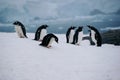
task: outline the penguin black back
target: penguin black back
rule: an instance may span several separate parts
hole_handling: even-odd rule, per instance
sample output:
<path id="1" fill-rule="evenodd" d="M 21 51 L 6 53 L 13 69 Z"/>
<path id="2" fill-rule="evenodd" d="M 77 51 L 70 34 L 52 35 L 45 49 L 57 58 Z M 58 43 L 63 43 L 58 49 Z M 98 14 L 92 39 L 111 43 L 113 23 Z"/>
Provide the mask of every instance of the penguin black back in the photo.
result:
<path id="1" fill-rule="evenodd" d="M 74 44 L 78 42 L 79 32 L 81 32 L 83 28 L 83 26 L 79 26 L 81 27 L 77 27 L 79 28 L 76 30 L 74 35 L 72 44 Z"/>
<path id="2" fill-rule="evenodd" d="M 48 41 L 49 42 L 51 35 L 52 34 L 47 34 L 43 39 L 42 43 L 39 45 L 46 46 L 47 46 Z"/>
<path id="3" fill-rule="evenodd" d="M 69 43 L 69 39 L 70 31 L 75 29 L 77 27 L 72 26 L 69 28 L 68 29 L 66 33 L 66 39 L 67 41 L 65 42 Z"/>
<path id="4" fill-rule="evenodd" d="M 58 37 L 51 33 L 49 34 L 47 34 L 43 39 L 42 43 L 40 45 L 47 47 L 48 47 L 49 44 L 51 39 L 52 39 L 53 37 L 58 44 Z"/>
<path id="5" fill-rule="evenodd" d="M 45 25 L 41 25 L 37 30 L 36 29 L 35 36 L 34 40 L 39 40 L 41 31 L 43 29 L 45 29 L 49 26 Z"/>

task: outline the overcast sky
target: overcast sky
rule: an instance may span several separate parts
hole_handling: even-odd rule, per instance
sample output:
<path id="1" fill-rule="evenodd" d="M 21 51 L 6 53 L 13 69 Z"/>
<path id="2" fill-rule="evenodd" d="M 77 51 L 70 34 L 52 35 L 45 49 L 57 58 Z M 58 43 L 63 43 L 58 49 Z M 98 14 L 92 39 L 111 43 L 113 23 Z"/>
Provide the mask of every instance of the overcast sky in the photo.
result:
<path id="1" fill-rule="evenodd" d="M 35 16 L 39 16 L 41 18 L 47 18 L 51 17 L 49 18 L 62 17 L 68 17 L 81 16 L 88 15 L 90 11 L 95 10 L 93 9 L 98 9 L 102 11 L 107 13 L 109 12 L 113 12 L 119 9 L 120 7 L 120 0 L 0 0 L 0 10 L 5 9 L 3 8 L 9 7 L 17 9 L 18 11 L 22 13 L 26 13 L 26 12 L 30 14 L 28 15 Z"/>

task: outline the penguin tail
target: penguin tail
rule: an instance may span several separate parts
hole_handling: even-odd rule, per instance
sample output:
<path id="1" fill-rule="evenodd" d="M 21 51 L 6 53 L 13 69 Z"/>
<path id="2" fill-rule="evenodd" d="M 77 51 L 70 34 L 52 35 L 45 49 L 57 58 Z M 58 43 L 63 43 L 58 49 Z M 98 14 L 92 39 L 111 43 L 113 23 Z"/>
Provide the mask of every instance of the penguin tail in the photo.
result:
<path id="1" fill-rule="evenodd" d="M 39 44 L 41 47 L 42 44 L 43 43 Z"/>
<path id="2" fill-rule="evenodd" d="M 66 43 L 69 43 L 69 40 L 67 40 Z"/>
<path id="3" fill-rule="evenodd" d="M 45 46 L 42 44 L 42 43 L 38 45 L 40 46 Z"/>
<path id="4" fill-rule="evenodd" d="M 36 39 L 31 39 L 34 40 Z"/>
<path id="5" fill-rule="evenodd" d="M 97 46 L 97 47 L 101 47 L 103 45 L 100 44 L 98 45 Z"/>
<path id="6" fill-rule="evenodd" d="M 28 38 L 26 35 L 24 36 L 27 38 Z"/>
<path id="7" fill-rule="evenodd" d="M 33 40 L 37 41 L 37 39 L 35 37 Z"/>
<path id="8" fill-rule="evenodd" d="M 37 40 L 35 38 L 32 40 Z"/>
<path id="9" fill-rule="evenodd" d="M 73 44 L 75 44 L 75 42 L 70 43 Z"/>

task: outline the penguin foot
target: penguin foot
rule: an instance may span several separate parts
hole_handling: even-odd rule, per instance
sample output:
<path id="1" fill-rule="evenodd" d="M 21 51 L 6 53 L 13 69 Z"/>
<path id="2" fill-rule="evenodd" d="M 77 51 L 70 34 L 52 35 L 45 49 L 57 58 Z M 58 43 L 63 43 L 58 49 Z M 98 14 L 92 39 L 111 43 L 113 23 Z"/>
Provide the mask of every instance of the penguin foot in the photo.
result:
<path id="1" fill-rule="evenodd" d="M 78 46 L 80 46 L 80 44 L 75 44 Z"/>
<path id="2" fill-rule="evenodd" d="M 38 40 L 41 42 L 42 42 L 42 40 Z"/>
<path id="3" fill-rule="evenodd" d="M 47 48 L 51 48 L 53 46 L 47 46 Z"/>
<path id="4" fill-rule="evenodd" d="M 20 38 L 25 38 L 22 36 L 20 36 Z"/>

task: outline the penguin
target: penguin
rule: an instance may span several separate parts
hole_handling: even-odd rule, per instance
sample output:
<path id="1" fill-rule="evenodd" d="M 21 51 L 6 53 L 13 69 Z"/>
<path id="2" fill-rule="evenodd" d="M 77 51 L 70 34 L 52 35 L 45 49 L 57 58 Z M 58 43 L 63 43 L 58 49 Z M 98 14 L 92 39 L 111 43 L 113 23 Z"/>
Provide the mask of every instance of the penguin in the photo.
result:
<path id="1" fill-rule="evenodd" d="M 95 27 L 88 25 L 88 27 L 90 30 L 90 36 L 92 43 L 93 41 L 95 45 L 99 47 L 102 46 L 102 38 L 99 32 Z"/>
<path id="2" fill-rule="evenodd" d="M 12 24 L 15 25 L 15 30 L 19 37 L 22 38 L 27 38 L 26 31 L 26 30 L 24 26 L 21 22 L 17 21 L 16 21 Z"/>
<path id="3" fill-rule="evenodd" d="M 51 33 L 49 34 L 47 34 L 43 39 L 42 43 L 38 45 L 40 45 L 48 48 L 50 48 L 53 41 L 57 42 L 58 44 L 58 37 Z"/>
<path id="4" fill-rule="evenodd" d="M 41 25 L 36 31 L 34 40 L 39 41 L 37 40 L 42 41 L 44 36 L 47 34 L 47 30 L 45 29 L 49 26 L 47 25 Z"/>
<path id="5" fill-rule="evenodd" d="M 80 28 L 79 26 L 77 30 L 76 30 L 74 35 L 72 44 L 80 45 L 80 44 L 82 40 L 83 34 L 83 29 L 82 31 L 83 27 L 84 26 L 80 26 Z"/>
<path id="6" fill-rule="evenodd" d="M 77 27 L 72 26 L 69 28 L 68 29 L 66 33 L 66 43 L 72 43 L 73 42 L 73 38 L 75 31 L 73 30 Z"/>

